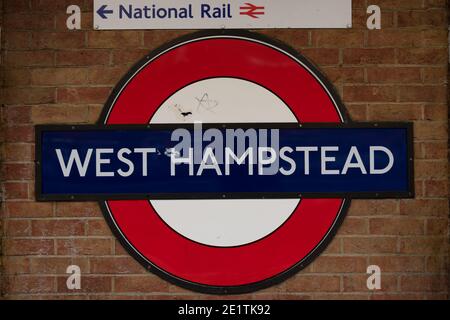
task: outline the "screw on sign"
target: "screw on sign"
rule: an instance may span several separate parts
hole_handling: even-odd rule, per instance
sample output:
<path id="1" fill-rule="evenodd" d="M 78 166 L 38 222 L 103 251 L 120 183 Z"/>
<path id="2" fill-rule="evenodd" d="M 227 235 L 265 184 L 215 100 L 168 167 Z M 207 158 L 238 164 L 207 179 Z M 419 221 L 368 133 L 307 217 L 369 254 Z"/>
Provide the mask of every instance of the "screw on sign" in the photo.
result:
<path id="1" fill-rule="evenodd" d="M 98 125 L 86 126 L 37 126 L 36 131 L 37 177 L 36 188 L 38 201 L 67 200 L 98 200 L 111 228 L 124 247 L 143 265 L 159 276 L 185 288 L 208 293 L 237 293 L 250 292 L 279 283 L 308 265 L 329 243 L 342 221 L 352 198 L 413 197 L 412 129 L 409 123 L 351 123 L 339 98 L 333 88 L 313 65 L 288 46 L 257 34 L 241 31 L 208 32 L 185 36 L 156 50 L 141 61 L 120 81 L 107 102 Z"/>

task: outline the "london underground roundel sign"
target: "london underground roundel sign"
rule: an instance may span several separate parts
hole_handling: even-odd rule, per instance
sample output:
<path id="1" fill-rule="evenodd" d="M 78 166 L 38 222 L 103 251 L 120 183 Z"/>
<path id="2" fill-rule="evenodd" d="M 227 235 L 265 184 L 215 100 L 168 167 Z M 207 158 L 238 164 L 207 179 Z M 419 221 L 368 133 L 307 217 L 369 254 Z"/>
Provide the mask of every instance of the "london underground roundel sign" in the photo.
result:
<path id="1" fill-rule="evenodd" d="M 276 284 L 303 268 L 327 246 L 343 219 L 349 203 L 347 199 L 216 199 L 212 200 L 171 200 L 105 201 L 103 206 L 111 226 L 130 253 L 151 270 L 164 278 L 191 289 L 208 292 L 227 293 L 248 292 Z M 105 124 L 138 124 L 171 123 L 194 121 L 229 123 L 258 122 L 344 122 L 346 116 L 341 104 L 332 87 L 314 67 L 292 49 L 261 36 L 245 32 L 200 33 L 185 37 L 157 50 L 143 60 L 122 80 L 107 103 L 101 121 Z"/>
<path id="2" fill-rule="evenodd" d="M 267 287 L 280 282 L 306 266 L 327 246 L 340 225 L 352 198 L 413 197 L 411 124 L 348 124 L 342 103 L 329 83 L 308 61 L 286 45 L 249 32 L 212 31 L 191 34 L 158 49 L 139 62 L 117 85 L 106 104 L 99 124 L 95 126 L 36 126 L 36 196 L 39 201 L 66 200 L 70 201 L 99 200 L 109 224 L 122 244 L 140 263 L 159 276 L 183 287 L 207 293 L 244 293 Z M 256 144 L 257 148 L 243 148 L 240 153 L 229 147 L 240 134 L 244 146 Z M 195 147 L 177 150 L 173 143 L 182 140 Z M 215 146 L 202 149 L 197 163 L 197 144 Z M 201 123 L 207 130 L 199 134 L 195 127 Z"/>

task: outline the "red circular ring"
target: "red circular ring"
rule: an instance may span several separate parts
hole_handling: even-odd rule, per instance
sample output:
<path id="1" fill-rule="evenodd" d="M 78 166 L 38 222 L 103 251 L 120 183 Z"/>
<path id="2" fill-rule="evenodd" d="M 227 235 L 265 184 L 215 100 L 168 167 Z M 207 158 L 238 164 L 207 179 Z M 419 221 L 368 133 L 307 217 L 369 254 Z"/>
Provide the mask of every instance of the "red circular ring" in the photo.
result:
<path id="1" fill-rule="evenodd" d="M 146 265 L 152 267 L 157 273 L 174 282 L 192 289 L 209 292 L 242 292 L 272 284 L 284 275 L 291 274 L 291 270 L 303 267 L 318 248 L 323 247 L 335 231 L 348 201 L 341 199 L 303 199 L 285 224 L 269 236 L 250 244 L 233 248 L 221 248 L 202 245 L 189 240 L 176 233 L 161 220 L 148 201 L 107 201 L 105 205 L 112 226 L 129 251 Z M 107 104 L 103 120 L 105 124 L 146 124 L 163 102 L 175 92 L 190 83 L 213 77 L 234 77 L 251 81 L 271 90 L 287 104 L 297 118 L 303 122 L 339 122 L 343 120 L 338 99 L 332 92 L 332 88 L 312 66 L 292 53 L 258 37 L 239 34 L 229 33 L 193 37 L 171 45 L 150 57 L 119 85 Z"/>

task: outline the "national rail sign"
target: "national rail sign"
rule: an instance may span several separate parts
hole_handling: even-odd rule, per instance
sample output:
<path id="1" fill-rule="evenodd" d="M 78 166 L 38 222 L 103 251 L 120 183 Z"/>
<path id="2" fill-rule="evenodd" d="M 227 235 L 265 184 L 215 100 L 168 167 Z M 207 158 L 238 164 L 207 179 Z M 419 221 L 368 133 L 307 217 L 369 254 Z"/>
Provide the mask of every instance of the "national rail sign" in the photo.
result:
<path id="1" fill-rule="evenodd" d="M 341 223 L 352 198 L 382 198 L 413 197 L 413 156 L 411 123 L 354 123 L 348 119 L 343 105 L 332 86 L 312 64 L 288 46 L 256 34 L 242 31 L 208 31 L 185 36 L 154 51 L 137 64 L 120 82 L 111 94 L 98 125 L 40 126 L 36 127 L 36 198 L 41 201 L 99 201 L 110 226 L 129 253 L 151 271 L 176 284 L 197 291 L 213 293 L 238 293 L 254 291 L 280 282 L 306 266 L 327 246 Z"/>
<path id="2" fill-rule="evenodd" d="M 233 0 L 226 1 L 216 0 L 94 0 L 94 28 L 101 30 L 134 29 L 234 29 L 242 28 L 246 29 L 269 28 L 350 28 L 352 24 L 352 9 L 351 0 Z"/>

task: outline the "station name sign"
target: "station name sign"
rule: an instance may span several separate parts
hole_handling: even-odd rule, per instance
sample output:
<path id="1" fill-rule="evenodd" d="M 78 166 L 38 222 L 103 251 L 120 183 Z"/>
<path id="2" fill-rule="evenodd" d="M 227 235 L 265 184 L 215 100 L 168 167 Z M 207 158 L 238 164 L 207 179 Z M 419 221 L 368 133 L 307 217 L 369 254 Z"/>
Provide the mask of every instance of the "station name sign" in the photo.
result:
<path id="1" fill-rule="evenodd" d="M 117 29 L 217 29 L 225 28 L 230 29 L 243 28 L 247 29 L 268 28 L 350 28 L 352 23 L 351 10 L 351 0 L 338 0 L 334 1 L 324 0 L 245 0 L 233 1 L 207 0 L 201 1 L 195 0 L 94 0 L 94 28 L 110 30 Z"/>
<path id="2" fill-rule="evenodd" d="M 357 198 L 412 197 L 412 128 L 407 124 L 287 124 L 217 124 L 129 126 L 51 126 L 37 127 L 38 185 L 38 198 L 42 200 L 137 199 L 241 198 L 255 198 L 346 197 Z"/>

